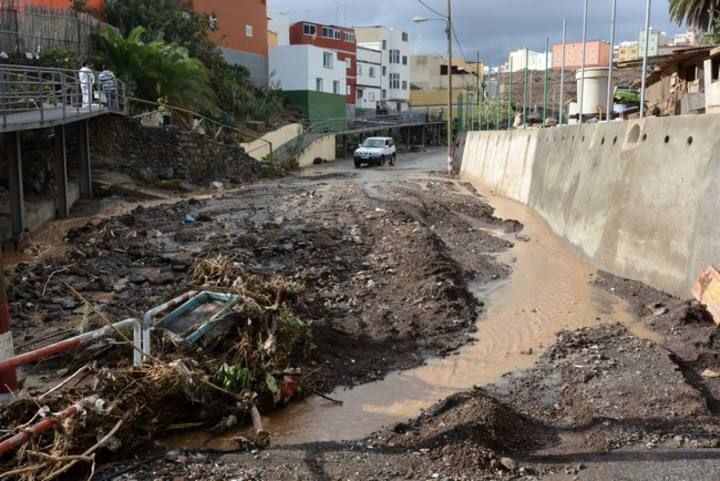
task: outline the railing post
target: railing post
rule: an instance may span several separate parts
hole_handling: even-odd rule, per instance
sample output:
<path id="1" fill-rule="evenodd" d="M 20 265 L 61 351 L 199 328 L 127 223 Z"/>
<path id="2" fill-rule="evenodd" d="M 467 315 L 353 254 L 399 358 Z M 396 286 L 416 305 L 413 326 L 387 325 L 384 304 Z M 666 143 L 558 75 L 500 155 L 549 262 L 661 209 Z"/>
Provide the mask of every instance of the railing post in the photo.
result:
<path id="1" fill-rule="evenodd" d="M 40 93 L 39 91 L 40 111 L 41 125 L 45 123 L 45 115 L 43 98 L 44 94 L 44 82 L 42 72 L 39 72 L 39 85 Z"/>
<path id="2" fill-rule="evenodd" d="M 65 75 L 63 72 L 61 75 L 61 94 L 60 99 L 62 103 L 62 114 L 63 120 L 66 120 L 67 116 L 66 115 L 66 102 L 65 98 L 67 94 L 66 91 Z"/>

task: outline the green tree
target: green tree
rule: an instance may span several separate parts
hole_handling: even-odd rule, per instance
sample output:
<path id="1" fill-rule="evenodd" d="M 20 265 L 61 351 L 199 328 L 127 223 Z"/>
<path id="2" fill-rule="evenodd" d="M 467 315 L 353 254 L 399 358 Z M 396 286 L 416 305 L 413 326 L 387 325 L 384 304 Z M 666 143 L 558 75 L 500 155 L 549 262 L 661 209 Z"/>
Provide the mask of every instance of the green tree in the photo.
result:
<path id="1" fill-rule="evenodd" d="M 127 82 L 129 93 L 145 100 L 156 101 L 161 98 L 166 99 L 169 104 L 209 114 L 216 114 L 218 110 L 215 94 L 211 86 L 209 72 L 202 62 L 189 56 L 187 49 L 175 43 L 166 42 L 161 34 L 151 41 L 144 41 L 145 30 L 141 27 L 136 27 L 125 37 L 111 29 L 105 29 L 97 35 L 97 61 L 110 66 L 119 78 Z"/>
<path id="2" fill-rule="evenodd" d="M 671 19 L 679 25 L 684 23 L 690 28 L 696 28 L 705 31 L 712 31 L 715 21 L 720 11 L 720 0 L 670 0 L 669 12 Z"/>

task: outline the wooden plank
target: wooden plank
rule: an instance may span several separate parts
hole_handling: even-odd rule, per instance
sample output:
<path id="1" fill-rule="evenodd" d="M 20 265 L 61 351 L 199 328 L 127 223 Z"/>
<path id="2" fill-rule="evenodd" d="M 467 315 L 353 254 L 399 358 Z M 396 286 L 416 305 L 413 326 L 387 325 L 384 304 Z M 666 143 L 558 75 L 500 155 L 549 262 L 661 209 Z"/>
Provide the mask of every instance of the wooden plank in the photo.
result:
<path id="1" fill-rule="evenodd" d="M 720 325 L 720 272 L 715 266 L 710 266 L 700 275 L 693 288 L 692 294 L 700 303 L 706 306 L 716 323 Z"/>

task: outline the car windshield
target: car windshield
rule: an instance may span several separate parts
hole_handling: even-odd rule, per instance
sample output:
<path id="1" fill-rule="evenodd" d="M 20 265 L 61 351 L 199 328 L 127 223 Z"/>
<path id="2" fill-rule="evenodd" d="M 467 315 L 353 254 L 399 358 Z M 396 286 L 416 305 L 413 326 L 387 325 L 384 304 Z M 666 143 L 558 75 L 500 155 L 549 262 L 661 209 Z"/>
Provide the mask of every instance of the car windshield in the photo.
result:
<path id="1" fill-rule="evenodd" d="M 363 146 L 363 147 L 374 148 L 379 148 L 384 146 L 386 142 L 382 139 L 378 139 L 370 138 L 364 141 Z"/>

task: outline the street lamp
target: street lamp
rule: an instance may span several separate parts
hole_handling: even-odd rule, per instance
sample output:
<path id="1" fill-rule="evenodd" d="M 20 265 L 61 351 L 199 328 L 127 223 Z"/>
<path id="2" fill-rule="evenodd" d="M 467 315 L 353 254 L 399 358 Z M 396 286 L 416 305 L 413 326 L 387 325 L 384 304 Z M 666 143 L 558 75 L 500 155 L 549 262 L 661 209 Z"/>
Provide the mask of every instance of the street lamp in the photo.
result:
<path id="1" fill-rule="evenodd" d="M 422 23 L 433 20 L 437 20 L 446 22 L 446 30 L 448 42 L 448 104 L 447 109 L 448 113 L 447 122 L 448 163 L 448 175 L 453 175 L 453 133 L 454 129 L 453 120 L 453 94 L 452 49 L 452 27 L 452 0 L 447 0 L 447 16 L 439 18 L 413 17 L 413 22 L 418 23 Z"/>

